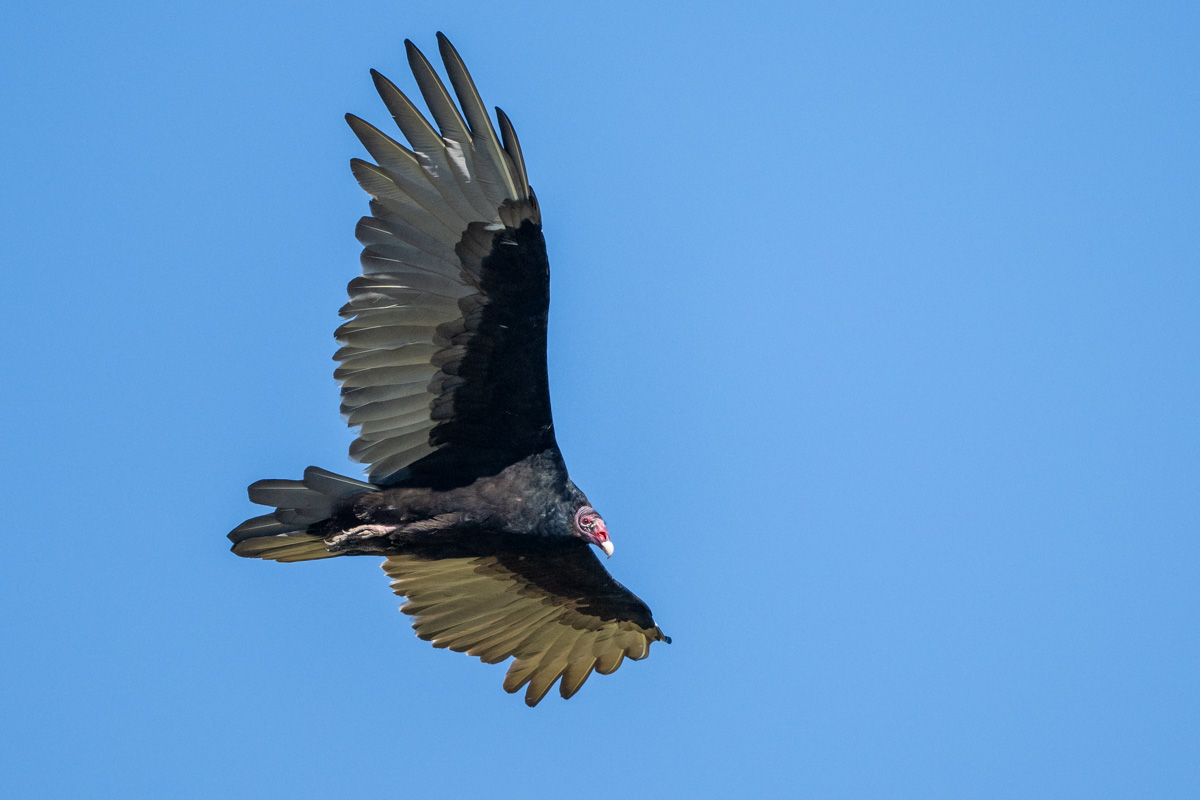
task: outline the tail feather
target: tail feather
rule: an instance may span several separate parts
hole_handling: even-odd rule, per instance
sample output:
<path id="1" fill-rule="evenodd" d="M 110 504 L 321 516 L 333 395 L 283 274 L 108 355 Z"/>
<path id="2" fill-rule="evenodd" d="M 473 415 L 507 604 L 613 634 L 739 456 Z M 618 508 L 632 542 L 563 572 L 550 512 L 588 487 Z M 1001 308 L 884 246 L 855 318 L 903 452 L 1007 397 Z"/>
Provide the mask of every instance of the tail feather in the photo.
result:
<path id="1" fill-rule="evenodd" d="M 324 495 L 341 499 L 365 491 L 374 491 L 380 489 L 376 485 L 333 473 L 311 465 L 304 472 L 304 485 L 309 488 Z"/>
<path id="2" fill-rule="evenodd" d="M 251 501 L 257 504 L 283 508 L 324 510 L 328 507 L 330 497 L 308 488 L 303 481 L 276 479 L 268 479 L 255 482 L 248 487 L 248 494 Z"/>
<path id="3" fill-rule="evenodd" d="M 375 490 L 376 486 L 311 466 L 306 469 L 302 480 L 269 479 L 255 482 L 248 489 L 250 500 L 258 504 L 277 507 L 273 513 L 248 519 L 229 533 L 228 537 L 233 543 L 232 551 L 239 556 L 274 560 L 284 562 L 311 560 L 332 557 L 339 554 L 328 552 L 323 537 L 309 532 L 310 526 L 328 518 L 337 502 L 358 493 Z"/>

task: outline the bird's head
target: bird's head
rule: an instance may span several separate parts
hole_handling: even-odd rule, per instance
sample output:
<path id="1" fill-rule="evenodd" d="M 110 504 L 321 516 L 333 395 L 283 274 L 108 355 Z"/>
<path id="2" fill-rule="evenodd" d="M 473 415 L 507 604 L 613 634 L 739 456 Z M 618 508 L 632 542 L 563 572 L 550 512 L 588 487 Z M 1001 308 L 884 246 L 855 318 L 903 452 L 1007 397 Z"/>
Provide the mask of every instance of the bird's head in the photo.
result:
<path id="1" fill-rule="evenodd" d="M 613 555 L 614 548 L 609 536 L 605 522 L 591 505 L 582 505 L 576 512 L 574 518 L 574 524 L 577 535 L 591 544 L 597 545 L 609 558 Z"/>

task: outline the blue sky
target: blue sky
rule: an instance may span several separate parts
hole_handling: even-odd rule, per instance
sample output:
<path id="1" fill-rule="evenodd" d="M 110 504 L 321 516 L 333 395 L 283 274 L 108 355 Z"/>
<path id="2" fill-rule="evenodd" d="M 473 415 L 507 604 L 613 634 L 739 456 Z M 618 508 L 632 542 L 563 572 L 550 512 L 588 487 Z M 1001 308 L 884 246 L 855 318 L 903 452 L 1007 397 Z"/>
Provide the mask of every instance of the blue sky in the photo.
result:
<path id="1" fill-rule="evenodd" d="M 13 6 L 0 33 L 2 294 L 5 548 L 0 565 L 0 795 L 8 797 L 567 797 L 1196 797 L 1200 791 L 1200 602 L 1200 313 L 1200 11 L 1191 3 L 608 4 L 122 2 Z M 513 117 L 542 206 L 554 277 L 549 360 L 556 424 L 572 475 L 605 515 L 619 548 L 611 570 L 649 603 L 675 643 L 534 711 L 499 689 L 503 670 L 416 641 L 374 558 L 279 566 L 231 556 L 223 534 L 251 513 L 244 486 L 261 477 L 297 477 L 309 463 L 354 475 L 332 375 L 336 312 L 358 264 L 352 226 L 367 206 L 347 167 L 362 152 L 341 114 L 388 123 L 366 72 L 375 66 L 408 90 L 403 38 L 434 54 L 436 29 L 455 41 L 487 101 Z"/>

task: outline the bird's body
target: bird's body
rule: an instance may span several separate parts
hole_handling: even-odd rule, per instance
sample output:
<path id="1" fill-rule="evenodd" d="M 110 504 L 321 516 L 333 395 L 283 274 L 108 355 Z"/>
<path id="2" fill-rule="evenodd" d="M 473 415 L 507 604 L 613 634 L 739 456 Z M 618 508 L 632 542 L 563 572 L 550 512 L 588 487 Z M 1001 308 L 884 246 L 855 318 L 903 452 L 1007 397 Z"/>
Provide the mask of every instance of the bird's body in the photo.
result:
<path id="1" fill-rule="evenodd" d="M 610 577 L 588 545 L 613 553 L 606 525 L 569 477 L 554 435 L 546 365 L 549 270 L 538 207 L 512 125 L 498 108 L 502 139 L 494 131 L 469 75 L 453 47 L 439 33 L 439 45 L 463 114 L 423 55 L 408 42 L 409 65 L 441 131 L 434 129 L 394 85 L 373 72 L 379 92 L 412 146 L 410 150 L 354 116 L 347 120 L 378 164 L 354 160 L 352 170 L 373 199 L 358 228 L 364 274 L 350 282 L 334 376 L 342 383 L 342 411 L 359 432 L 350 457 L 368 464 L 368 483 L 309 466 L 302 480 L 264 480 L 250 486 L 250 499 L 276 511 L 246 521 L 229 534 L 238 555 L 289 562 L 349 555 L 381 555 L 420 637 L 493 663 L 514 656 L 504 687 L 511 692 L 528 683 L 526 702 L 534 706 L 559 677 L 564 698 L 574 693 L 592 671 L 612 672 L 625 656 L 642 659 L 652 641 L 668 641 L 643 602 Z"/>
<path id="2" fill-rule="evenodd" d="M 393 530 L 391 536 L 398 541 L 418 540 L 429 529 L 477 528 L 503 534 L 545 537 L 570 537 L 571 519 L 567 510 L 586 504 L 586 499 L 568 478 L 560 455 L 556 448 L 529 457 L 506 467 L 495 475 L 481 477 L 464 486 L 442 489 L 420 486 L 398 486 L 353 495 L 335 506 L 321 533 L 328 540 L 364 526 Z"/>

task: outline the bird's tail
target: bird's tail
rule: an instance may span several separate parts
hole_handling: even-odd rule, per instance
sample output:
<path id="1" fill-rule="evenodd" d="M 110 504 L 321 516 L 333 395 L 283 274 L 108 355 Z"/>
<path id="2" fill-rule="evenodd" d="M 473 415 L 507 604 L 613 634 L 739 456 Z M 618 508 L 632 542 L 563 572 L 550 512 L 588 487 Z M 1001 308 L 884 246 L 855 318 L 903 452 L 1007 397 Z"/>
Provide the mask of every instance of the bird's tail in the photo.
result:
<path id="1" fill-rule="evenodd" d="M 309 532 L 311 527 L 327 519 L 338 501 L 358 493 L 378 489 L 375 485 L 350 478 L 310 466 L 305 470 L 303 480 L 270 479 L 257 481 L 248 487 L 249 498 L 253 503 L 277 507 L 273 513 L 248 519 L 227 535 L 233 543 L 232 551 L 239 556 L 274 560 L 284 562 L 314 560 L 339 555 L 328 551 L 322 536 Z"/>

